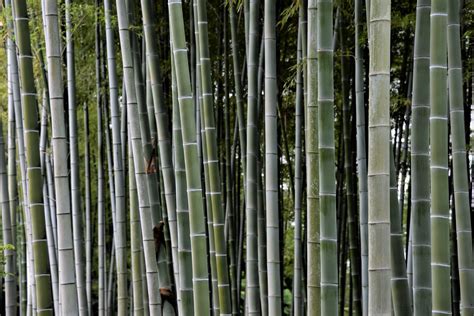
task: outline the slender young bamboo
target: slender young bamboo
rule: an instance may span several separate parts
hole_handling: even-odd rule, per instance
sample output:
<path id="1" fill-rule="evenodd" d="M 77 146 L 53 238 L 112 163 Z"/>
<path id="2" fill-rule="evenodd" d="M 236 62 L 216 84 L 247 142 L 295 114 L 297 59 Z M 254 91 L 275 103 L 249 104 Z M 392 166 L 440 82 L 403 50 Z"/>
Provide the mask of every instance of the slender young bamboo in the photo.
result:
<path id="1" fill-rule="evenodd" d="M 294 272 L 293 279 L 293 315 L 298 316 L 303 315 L 302 280 L 302 221 L 302 183 L 302 131 L 303 101 L 302 52 L 302 36 L 303 24 L 306 23 L 305 5 L 301 2 L 299 10 L 298 27 L 297 54 L 296 94 L 295 105 L 295 165 L 294 169 L 295 185 L 294 209 L 295 215 L 294 248 L 294 259 L 293 268 Z"/>
<path id="2" fill-rule="evenodd" d="M 140 315 L 144 315 L 145 311 L 143 304 L 142 272 L 141 265 L 142 251 L 140 234 L 141 236 L 141 231 L 139 219 L 139 214 L 138 199 L 133 160 L 132 151 L 129 151 L 129 192 L 130 214 L 130 229 L 131 259 L 132 279 L 133 301 L 133 314 L 138 316 Z"/>
<path id="3" fill-rule="evenodd" d="M 356 315 L 362 315 L 361 293 L 360 264 L 361 255 L 358 238 L 359 239 L 356 219 L 357 217 L 357 205 L 355 176 L 353 168 L 354 164 L 353 155 L 354 147 L 352 143 L 353 139 L 351 135 L 351 118 L 349 92 L 350 87 L 348 70 L 350 65 L 349 60 L 347 56 L 348 52 L 344 41 L 346 32 L 345 20 L 339 22 L 340 35 L 340 44 L 342 53 L 341 60 L 341 87 L 342 91 L 343 141 L 344 147 L 343 151 L 344 167 L 344 179 L 346 187 L 345 198 L 345 202 L 347 206 L 347 225 L 349 244 L 349 254 L 351 279 L 350 281 L 352 294 L 351 296 L 352 312 Z"/>
<path id="4" fill-rule="evenodd" d="M 5 295 L 5 313 L 8 315 L 14 315 L 16 308 L 16 289 L 14 253 L 14 249 L 12 249 L 14 243 L 13 240 L 11 218 L 8 187 L 7 167 L 7 163 L 5 160 L 5 153 L 3 133 L 3 125 L 0 121 L 0 189 L 1 187 L 0 196 L 0 202 L 2 210 L 2 239 L 5 249 L 3 250 L 5 261 L 4 271 L 5 275 L 4 279 Z"/>
<path id="5" fill-rule="evenodd" d="M 13 89 L 15 84 L 13 81 L 13 69 L 17 72 L 15 47 L 11 36 L 7 37 L 7 49 L 8 107 L 8 115 L 7 158 L 7 186 L 3 183 L 2 194 L 6 189 L 8 193 L 7 201 L 8 205 L 7 215 L 2 214 L 3 227 L 3 244 L 9 243 L 17 249 L 4 249 L 4 258 L 7 259 L 5 263 L 5 313 L 15 315 L 17 310 L 17 297 L 18 295 L 15 276 L 17 270 L 16 263 L 18 250 L 16 239 L 17 233 L 16 224 L 18 201 L 18 196 L 16 174 L 16 157 L 15 134 L 15 115 Z M 5 5 L 6 9 L 11 9 L 11 2 L 6 0 Z M 13 28 L 12 22 L 9 22 L 8 28 L 11 32 Z M 10 235 L 8 232 L 8 225 L 10 225 Z M 11 64 L 15 61 L 15 66 Z M 0 158 L 4 157 L 1 150 L 2 155 Z M 16 80 L 18 75 L 16 74 Z"/>
<path id="6" fill-rule="evenodd" d="M 224 211 L 221 200 L 222 196 L 221 187 L 221 179 L 217 149 L 217 133 L 214 115 L 213 90 L 211 75 L 211 64 L 209 50 L 207 10 L 207 1 L 201 0 L 197 0 L 197 18 L 199 34 L 199 54 L 201 65 L 201 82 L 203 102 L 203 125 L 206 143 L 206 149 L 208 161 L 207 165 L 209 172 L 210 205 L 212 209 L 213 224 L 218 287 L 219 308 L 221 313 L 226 314 L 230 314 L 232 309 L 228 268 L 227 249 L 224 231 Z"/>
<path id="7" fill-rule="evenodd" d="M 77 284 L 79 311 L 80 315 L 87 315 L 87 301 L 84 270 L 84 264 L 82 228 L 82 211 L 80 201 L 80 184 L 79 161 L 79 156 L 77 140 L 77 131 L 75 77 L 75 67 L 74 44 L 73 40 L 71 12 L 72 0 L 66 0 L 66 40 L 67 72 L 68 110 L 69 126 L 69 146 L 71 174 L 71 206 L 73 227 L 74 255 L 75 269 Z"/>
<path id="8" fill-rule="evenodd" d="M 173 139 L 174 157 L 175 163 L 174 167 L 176 191 L 176 207 L 178 230 L 178 250 L 179 270 L 180 274 L 178 291 L 180 291 L 180 301 L 179 310 L 184 315 L 192 315 L 194 311 L 193 305 L 192 260 L 189 220 L 189 208 L 186 193 L 186 179 L 181 126 L 178 103 L 178 96 L 176 84 L 176 78 L 173 54 L 171 54 L 172 68 L 172 83 Z M 170 47 L 174 46 L 171 43 Z"/>
<path id="9" fill-rule="evenodd" d="M 246 128 L 244 114 L 244 102 L 242 94 L 241 79 L 241 66 L 239 62 L 239 48 L 237 34 L 237 22 L 236 11 L 234 1 L 229 1 L 228 5 L 229 7 L 229 16 L 231 32 L 232 54 L 233 63 L 234 83 L 234 90 L 236 103 L 238 124 L 239 130 L 239 139 L 241 151 L 242 159 L 242 167 L 244 174 L 248 171 L 246 165 L 247 143 Z"/>
<path id="10" fill-rule="evenodd" d="M 449 247 L 449 201 L 448 178 L 448 151 L 447 94 L 447 0 L 433 0 L 431 9 L 430 42 L 430 103 L 431 107 L 430 116 L 430 150 L 431 198 L 431 240 L 432 244 L 431 259 L 431 272 L 433 285 L 432 290 L 432 315 L 451 314 L 450 252 Z"/>
<path id="11" fill-rule="evenodd" d="M 60 313 L 59 298 L 59 283 L 58 276 L 57 253 L 57 245 L 54 240 L 56 232 L 52 224 L 53 222 L 53 218 L 57 211 L 51 211 L 52 207 L 49 196 L 50 194 L 49 189 L 54 187 L 54 184 L 49 185 L 48 180 L 52 181 L 52 169 L 49 155 L 45 155 L 45 175 L 43 176 L 44 182 L 43 187 L 43 191 L 45 210 L 45 218 L 47 235 L 48 247 L 48 252 L 50 260 L 50 266 L 52 285 L 52 291 L 54 303 L 54 313 Z M 49 174 L 49 180 L 48 177 L 48 172 Z"/>
<path id="12" fill-rule="evenodd" d="M 268 290 L 268 309 L 269 315 L 281 315 L 282 309 L 280 266 L 280 224 L 278 184 L 278 148 L 277 125 L 277 100 L 276 33 L 276 1 L 264 0 L 264 28 L 265 50 L 265 185 L 267 252 Z"/>
<path id="13" fill-rule="evenodd" d="M 472 232 L 470 211 L 468 173 L 466 158 L 466 147 L 463 98 L 463 83 L 460 32 L 460 0 L 450 0 L 448 6 L 448 41 L 449 91 L 449 99 L 452 141 L 453 177 L 455 210 L 456 222 L 457 246 L 461 299 L 461 315 L 472 315 L 474 311 L 474 267 L 472 251 L 472 240 L 471 236 Z"/>
<path id="14" fill-rule="evenodd" d="M 268 279 L 267 256 L 267 237 L 266 231 L 267 225 L 265 207 L 265 190 L 263 182 L 263 173 L 258 171 L 262 169 L 264 165 L 260 145 L 257 144 L 257 213 L 257 228 L 258 250 L 258 261 L 259 285 L 261 309 L 261 313 L 264 315 L 268 315 Z M 265 71 L 265 39 L 263 35 L 260 41 L 260 43 L 258 62 L 257 81 L 257 112 L 258 118 L 256 122 L 256 128 L 257 132 L 256 143 L 260 144 L 261 134 L 261 119 L 264 115 L 264 108 L 262 99 Z M 293 190 L 293 185 L 290 181 L 290 189 Z M 279 173 L 278 179 L 280 179 L 281 173 Z M 281 204 L 278 205 L 281 209 Z"/>
<path id="15" fill-rule="evenodd" d="M 308 0 L 308 33 L 307 37 L 308 41 L 307 50 L 307 85 L 308 89 L 305 113 L 306 120 L 305 129 L 306 166 L 307 206 L 307 265 L 308 269 L 307 288 L 308 315 L 319 315 L 321 312 L 321 299 L 320 278 L 321 274 L 320 265 L 320 231 L 319 176 L 318 121 L 318 104 L 317 100 L 318 96 L 317 27 L 317 0 Z"/>
<path id="16" fill-rule="evenodd" d="M 408 281 L 405 262 L 403 241 L 401 212 L 399 212 L 398 197 L 398 190 L 393 153 L 391 150 L 390 155 L 390 235 L 391 265 L 392 269 L 391 274 L 391 286 L 394 315 L 406 315 L 408 316 L 412 314 L 411 303 L 409 292 Z"/>
<path id="17" fill-rule="evenodd" d="M 430 79 L 429 71 L 430 11 L 430 0 L 417 0 L 414 54 L 413 77 L 411 148 L 411 196 L 412 214 L 411 227 L 413 271 L 413 314 L 418 315 L 425 315 L 431 313 L 431 257 L 430 220 L 430 187 L 427 183 L 430 176 L 429 165 L 429 90 L 427 85 Z"/>
<path id="18" fill-rule="evenodd" d="M 31 215 L 31 228 L 32 258 L 34 258 L 35 289 L 35 301 L 40 315 L 52 315 L 53 311 L 53 305 L 51 291 L 51 280 L 50 276 L 45 227 L 44 211 L 42 195 L 40 188 L 42 179 L 40 166 L 38 112 L 36 97 L 36 90 L 34 85 L 33 66 L 33 58 L 32 58 L 26 1 L 20 0 L 14 2 L 13 14 L 16 26 L 16 34 L 19 58 L 20 76 L 22 103 L 23 121 L 25 130 L 24 135 L 26 143 L 26 159 L 28 190 L 28 210 Z"/>
<path id="19" fill-rule="evenodd" d="M 86 273 L 86 293 L 88 308 L 88 314 L 92 315 L 92 239 L 91 216 L 91 203 L 90 162 L 89 128 L 89 119 L 88 108 L 85 103 L 83 108 L 84 114 L 84 141 L 85 145 L 84 156 L 84 166 L 85 172 L 84 176 L 85 182 L 85 245 L 86 261 L 85 265 Z"/>
<path id="20" fill-rule="evenodd" d="M 114 241 L 116 257 L 117 281 L 117 311 L 119 315 L 125 315 L 127 311 L 127 261 L 126 238 L 126 231 L 125 224 L 126 220 L 125 207 L 125 187 L 122 154 L 122 142 L 120 132 L 120 112 L 119 107 L 115 52 L 114 45 L 114 30 L 111 23 L 112 11 L 112 5 L 110 0 L 104 0 L 105 28 L 107 51 L 107 64 L 109 88 L 109 98 L 111 121 L 112 126 L 113 160 L 115 202 Z"/>
<path id="21" fill-rule="evenodd" d="M 210 305 L 208 293 L 209 294 L 208 275 L 206 259 L 202 254 L 206 249 L 206 234 L 201 184 L 199 174 L 199 169 L 198 150 L 195 133 L 196 129 L 193 101 L 189 71 L 187 52 L 185 40 L 182 4 L 180 0 L 169 0 L 168 3 L 170 27 L 173 46 L 173 52 L 176 68 L 176 77 L 182 132 L 187 185 L 187 192 L 190 209 L 191 246 L 193 267 L 194 311 L 197 315 L 206 315 L 209 311 Z"/>
<path id="22" fill-rule="evenodd" d="M 321 315 L 337 315 L 338 282 L 336 204 L 335 154 L 334 135 L 334 109 L 333 48 L 333 5 L 332 0 L 318 0 L 317 21 L 317 46 L 318 68 L 318 125 L 320 129 L 318 134 L 319 158 L 319 180 L 320 218 L 321 294 Z"/>
<path id="23" fill-rule="evenodd" d="M 389 175 L 390 163 L 389 154 L 390 146 L 389 142 L 390 132 L 389 110 L 390 104 L 390 50 L 391 0 L 370 0 L 370 19 L 369 42 L 370 61 L 369 68 L 369 113 L 368 180 L 368 241 L 368 247 L 369 290 L 368 315 L 391 315 L 391 292 L 388 286 L 390 279 L 390 250 L 387 246 L 390 242 L 390 210 L 389 187 Z"/>
<path id="24" fill-rule="evenodd" d="M 245 196 L 246 236 L 246 291 L 247 311 L 249 315 L 258 315 L 260 310 L 259 288 L 258 277 L 258 259 L 257 216 L 257 157 L 258 145 L 256 141 L 257 135 L 256 123 L 258 119 L 257 102 L 257 68 L 258 38 L 258 24 L 259 0 L 250 0 L 249 7 L 249 26 L 247 66 L 248 83 L 247 106 L 247 119 L 246 142 L 247 146 L 246 153 L 246 167 L 245 188 L 246 192 Z"/>
<path id="25" fill-rule="evenodd" d="M 367 167 L 366 144 L 366 131 L 364 95 L 364 64 L 362 50 L 361 37 L 363 33 L 364 25 L 362 19 L 363 4 L 362 0 L 355 0 L 354 5 L 355 16 L 354 20 L 355 28 L 355 81 L 356 99 L 355 97 L 356 109 L 357 142 L 357 170 L 358 180 L 359 212 L 360 231 L 361 271 L 362 299 L 362 315 L 367 316 L 368 312 L 368 239 L 367 221 L 368 215 L 367 182 Z M 365 8 L 370 8 L 367 4 Z"/>
<path id="26" fill-rule="evenodd" d="M 106 287 L 106 266 L 105 221 L 105 181 L 103 161 L 103 128 L 101 104 L 100 91 L 97 91 L 98 98 L 97 111 L 97 179 L 98 183 L 97 194 L 97 205 L 98 249 L 98 313 L 102 316 L 106 315 L 106 293 L 105 295 Z"/>

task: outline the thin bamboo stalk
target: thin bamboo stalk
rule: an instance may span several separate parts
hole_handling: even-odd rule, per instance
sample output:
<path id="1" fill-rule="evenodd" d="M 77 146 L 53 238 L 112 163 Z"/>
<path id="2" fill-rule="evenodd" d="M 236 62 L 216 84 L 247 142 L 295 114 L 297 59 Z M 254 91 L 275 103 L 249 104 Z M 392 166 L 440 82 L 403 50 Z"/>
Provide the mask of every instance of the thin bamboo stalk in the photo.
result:
<path id="1" fill-rule="evenodd" d="M 399 192 L 398 191 L 393 153 L 390 151 L 390 233 L 391 265 L 391 281 L 392 301 L 394 313 L 396 315 L 406 315 L 408 316 L 412 314 L 411 301 L 409 294 L 408 280 L 406 270 L 403 242 L 402 223 L 401 213 L 399 212 L 398 197 Z"/>
<path id="2" fill-rule="evenodd" d="M 9 201 L 7 169 L 7 163 L 5 160 L 5 153 L 3 133 L 3 125 L 0 121 L 0 185 L 1 189 L 0 194 L 0 203 L 2 210 L 2 239 L 4 248 L 3 252 L 5 261 L 4 268 L 5 278 L 4 276 L 5 298 L 5 313 L 9 315 L 15 314 L 16 306 L 16 290 L 15 265 L 14 258 L 15 260 L 13 245 L 14 244 L 12 232 L 11 215 Z M 14 159 L 15 156 L 11 157 Z"/>
<path id="3" fill-rule="evenodd" d="M 114 242 L 116 257 L 117 281 L 117 313 L 120 315 L 126 315 L 128 298 L 127 295 L 127 261 L 126 238 L 125 190 L 124 171 L 122 155 L 122 147 L 123 145 L 120 133 L 120 111 L 119 107 L 116 62 L 114 44 L 114 30 L 111 23 L 112 13 L 112 5 L 110 0 L 105 0 L 104 3 L 106 44 L 107 50 L 107 64 L 109 88 L 109 97 L 110 111 L 112 130 L 112 158 L 115 199 Z"/>
<path id="4" fill-rule="evenodd" d="M 364 26 L 362 19 L 362 10 L 363 4 L 362 0 L 355 0 L 355 15 L 354 19 L 355 29 L 355 84 L 356 96 L 355 100 L 356 106 L 357 146 L 357 168 L 358 184 L 359 212 L 361 255 L 361 274 L 362 296 L 362 315 L 367 316 L 368 310 L 368 241 L 367 218 L 368 214 L 367 199 L 367 167 L 366 144 L 366 130 L 364 96 L 364 63 L 362 55 L 362 50 L 361 37 L 363 32 Z M 369 8 L 367 0 L 366 8 Z"/>
<path id="5" fill-rule="evenodd" d="M 460 0 L 450 0 L 448 6 L 448 37 L 449 97 L 452 143 L 453 175 L 454 196 L 455 208 L 458 259 L 461 300 L 461 315 L 469 315 L 474 313 L 474 271 L 472 240 L 471 236 L 472 232 L 469 199 L 468 171 L 466 157 L 466 146 L 464 118 L 463 93 L 463 80 L 462 67 L 460 23 Z"/>
<path id="6" fill-rule="evenodd" d="M 295 229 L 294 234 L 294 259 L 293 268 L 294 272 L 293 279 L 293 315 L 298 316 L 303 315 L 302 284 L 302 214 L 302 196 L 303 192 L 302 179 L 302 131 L 303 125 L 302 121 L 303 111 L 303 101 L 302 46 L 302 32 L 306 17 L 305 13 L 306 9 L 304 3 L 300 3 L 298 25 L 297 60 L 296 88 L 295 111 L 295 165 L 294 176 L 295 174 L 294 190 L 295 194 L 294 199 L 294 210 L 295 214 L 294 225 Z"/>

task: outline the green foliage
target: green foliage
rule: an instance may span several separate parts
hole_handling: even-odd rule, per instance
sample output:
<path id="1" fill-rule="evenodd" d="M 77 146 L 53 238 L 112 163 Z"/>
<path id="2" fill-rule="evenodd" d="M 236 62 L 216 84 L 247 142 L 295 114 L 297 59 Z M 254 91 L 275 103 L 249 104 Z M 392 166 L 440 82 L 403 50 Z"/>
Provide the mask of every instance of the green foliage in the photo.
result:
<path id="1" fill-rule="evenodd" d="M 5 252 L 8 251 L 15 251 L 15 247 L 11 244 L 2 244 L 4 245 L 0 245 L 0 277 L 5 277 L 6 275 L 4 268 L 6 263 Z"/>

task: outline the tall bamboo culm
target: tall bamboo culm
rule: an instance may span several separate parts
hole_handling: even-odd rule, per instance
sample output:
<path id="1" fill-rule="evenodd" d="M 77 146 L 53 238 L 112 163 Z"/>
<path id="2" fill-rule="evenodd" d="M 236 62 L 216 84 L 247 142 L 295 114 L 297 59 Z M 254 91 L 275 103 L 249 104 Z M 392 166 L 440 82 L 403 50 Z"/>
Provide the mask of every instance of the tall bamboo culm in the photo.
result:
<path id="1" fill-rule="evenodd" d="M 463 82 L 461 48 L 460 17 L 460 0 L 450 0 L 448 6 L 448 57 L 449 101 L 451 137 L 452 147 L 453 171 L 454 199 L 455 207 L 458 263 L 460 284 L 461 300 L 461 314 L 466 316 L 474 314 L 474 264 L 472 254 L 472 232 L 470 210 L 468 172 L 466 157 L 466 148 L 463 94 Z"/>
<path id="2" fill-rule="evenodd" d="M 122 147 L 120 131 L 120 113 L 118 95 L 118 89 L 116 63 L 114 44 L 114 31 L 111 20 L 113 15 L 111 0 L 104 0 L 105 28 L 107 63 L 109 90 L 109 102 L 112 128 L 113 160 L 113 178 L 115 198 L 114 242 L 116 257 L 117 281 L 117 311 L 119 315 L 125 315 L 127 310 L 128 295 L 127 280 L 127 260 L 126 223 L 125 186 L 122 153 Z"/>
<path id="3" fill-rule="evenodd" d="M 249 24 L 247 70 L 248 82 L 247 107 L 247 128 L 246 133 L 247 137 L 246 164 L 247 168 L 245 177 L 246 183 L 245 188 L 246 192 L 245 196 L 246 234 L 246 293 L 247 307 L 249 315 L 258 315 L 260 311 L 260 304 L 258 274 L 258 248 L 257 225 L 257 207 L 258 203 L 257 198 L 257 153 L 258 149 L 257 138 L 257 122 L 258 118 L 257 101 L 257 92 L 258 42 L 259 0 L 251 0 L 249 3 Z"/>
<path id="4" fill-rule="evenodd" d="M 321 297 L 321 315 L 337 315 L 338 307 L 338 279 L 337 250 L 336 194 L 335 159 L 334 130 L 334 108 L 333 43 L 333 0 L 317 0 L 317 36 L 318 78 L 318 119 L 319 175 L 320 229 Z"/>
<path id="5" fill-rule="evenodd" d="M 306 166 L 307 208 L 307 267 L 312 267 L 308 270 L 307 283 L 307 295 L 308 315 L 318 315 L 321 313 L 320 264 L 320 216 L 319 193 L 319 160 L 318 137 L 318 99 L 317 42 L 317 0 L 309 0 L 308 3 L 307 28 L 308 32 L 307 39 L 307 88 L 308 88 L 305 112 L 306 121 L 305 130 Z"/>
<path id="6" fill-rule="evenodd" d="M 389 152 L 390 124 L 389 112 L 390 104 L 390 50 L 391 0 L 370 0 L 369 42 L 369 53 L 370 57 L 369 70 L 369 107 L 368 124 L 369 128 L 368 153 L 368 258 L 369 281 L 368 310 L 368 315 L 391 315 L 391 293 L 389 285 L 391 276 L 390 253 L 390 228 L 389 172 L 390 166 Z"/>
<path id="7" fill-rule="evenodd" d="M 430 54 L 429 47 L 430 35 L 430 0 L 418 0 L 417 3 L 413 69 L 412 123 L 411 136 L 411 197 L 412 211 L 411 224 L 413 272 L 413 314 L 418 315 L 431 314 L 431 265 L 430 212 L 430 186 L 426 184 L 430 176 L 429 161 L 429 115 L 430 111 L 429 100 L 429 84 L 430 76 L 429 72 Z"/>
<path id="8" fill-rule="evenodd" d="M 277 90 L 276 27 L 276 3 L 272 0 L 264 0 L 264 34 L 265 56 L 265 83 L 264 87 L 265 99 L 265 181 L 266 223 L 268 290 L 268 311 L 269 315 L 281 315 L 282 311 L 282 299 L 281 295 L 282 287 L 280 273 L 280 226 L 278 162 L 277 109 L 278 105 Z"/>
<path id="9" fill-rule="evenodd" d="M 294 186 L 294 205 L 295 227 L 294 237 L 293 290 L 293 312 L 295 316 L 303 315 L 302 279 L 303 269 L 302 261 L 303 257 L 302 240 L 302 194 L 303 189 L 302 174 L 302 137 L 304 101 L 303 91 L 302 54 L 302 34 L 306 21 L 306 7 L 302 2 L 299 9 L 298 26 L 297 53 L 296 93 L 295 100 L 295 160 L 294 175 L 295 179 Z"/>
<path id="10" fill-rule="evenodd" d="M 431 264 L 432 286 L 432 315 L 451 314 L 450 246 L 449 230 L 450 232 L 449 207 L 448 164 L 448 121 L 447 113 L 448 109 L 447 88 L 447 12 L 448 0 L 432 0 L 431 6 L 430 33 L 430 151 L 431 199 Z"/>
<path id="11" fill-rule="evenodd" d="M 21 101 L 23 117 L 26 151 L 28 207 L 31 217 L 32 254 L 34 259 L 34 263 L 35 293 L 31 293 L 35 298 L 36 305 L 39 315 L 53 315 L 53 304 L 51 290 L 51 280 L 49 268 L 49 262 L 46 237 L 44 211 L 42 191 L 37 189 L 42 187 L 42 178 L 40 164 L 39 141 L 38 110 L 36 96 L 36 89 L 34 84 L 33 65 L 33 58 L 31 50 L 31 46 L 26 1 L 24 0 L 14 1 L 13 14 L 16 26 L 16 36 L 17 42 L 20 74 L 21 94 Z"/>
<path id="12" fill-rule="evenodd" d="M 368 214 L 367 181 L 367 165 L 366 142 L 366 123 L 364 91 L 364 64 L 362 50 L 361 38 L 364 29 L 364 25 L 362 20 L 363 4 L 363 0 L 354 0 L 355 45 L 355 75 L 356 109 L 357 165 L 359 208 L 360 238 L 361 266 L 362 305 L 362 315 L 367 316 L 368 312 L 368 238 L 367 218 Z M 368 6 L 369 1 L 366 1 L 366 8 L 370 7 Z"/>
<path id="13" fill-rule="evenodd" d="M 69 125 L 69 142 L 70 164 L 71 177 L 70 181 L 71 189 L 71 210 L 72 216 L 75 268 L 77 287 L 79 310 L 80 315 L 88 315 L 84 263 L 84 251 L 82 217 L 83 215 L 80 200 L 81 200 L 80 175 L 79 171 L 78 132 L 76 108 L 75 57 L 71 13 L 73 2 L 72 0 L 66 0 L 65 4 L 66 36 L 67 74 L 67 98 Z"/>

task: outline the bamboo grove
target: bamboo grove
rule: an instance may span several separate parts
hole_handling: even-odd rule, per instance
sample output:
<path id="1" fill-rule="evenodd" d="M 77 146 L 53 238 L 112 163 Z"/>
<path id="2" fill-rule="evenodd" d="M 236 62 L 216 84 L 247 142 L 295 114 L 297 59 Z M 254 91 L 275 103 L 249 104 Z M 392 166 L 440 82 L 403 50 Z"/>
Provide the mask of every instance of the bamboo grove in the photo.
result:
<path id="1" fill-rule="evenodd" d="M 1 271 L 0 314 L 5 315 L 423 315 L 474 315 L 473 199 L 474 159 L 472 152 L 474 93 L 474 2 L 469 0 L 223 0 L 83 0 L 2 0 L 0 22 L 3 47 L 0 51 L 0 143 Z"/>

